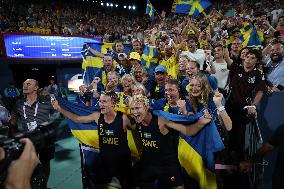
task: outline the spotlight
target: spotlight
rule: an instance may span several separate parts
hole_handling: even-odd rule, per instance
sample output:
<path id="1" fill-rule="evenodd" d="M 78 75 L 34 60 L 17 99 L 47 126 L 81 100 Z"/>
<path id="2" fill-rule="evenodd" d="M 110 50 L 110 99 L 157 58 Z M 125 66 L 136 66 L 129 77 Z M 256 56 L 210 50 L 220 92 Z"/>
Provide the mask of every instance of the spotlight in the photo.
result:
<path id="1" fill-rule="evenodd" d="M 131 8 L 134 10 L 137 8 L 134 6 Z"/>
<path id="2" fill-rule="evenodd" d="M 113 4 L 111 2 L 110 6 L 113 7 Z"/>
<path id="3" fill-rule="evenodd" d="M 109 4 L 109 3 L 107 3 L 106 5 L 108 8 Z"/>
<path id="4" fill-rule="evenodd" d="M 118 4 L 116 4 L 115 7 L 118 7 Z"/>
<path id="5" fill-rule="evenodd" d="M 124 4 L 124 9 L 126 9 L 126 6 Z"/>
<path id="6" fill-rule="evenodd" d="M 133 7 L 129 6 L 128 5 L 128 9 L 131 9 Z"/>
<path id="7" fill-rule="evenodd" d="M 103 6 L 105 4 L 101 2 L 101 6 Z"/>

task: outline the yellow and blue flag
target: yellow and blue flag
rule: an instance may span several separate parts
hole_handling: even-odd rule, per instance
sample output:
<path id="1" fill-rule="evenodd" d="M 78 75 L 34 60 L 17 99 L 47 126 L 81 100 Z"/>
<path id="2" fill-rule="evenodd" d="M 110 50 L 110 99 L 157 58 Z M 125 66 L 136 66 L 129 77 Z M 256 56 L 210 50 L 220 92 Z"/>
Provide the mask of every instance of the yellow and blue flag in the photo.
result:
<path id="1" fill-rule="evenodd" d="M 154 75 L 154 71 L 158 61 L 158 57 L 159 55 L 158 50 L 156 46 L 145 45 L 144 48 L 141 60 L 141 64 L 146 68 L 149 75 Z"/>
<path id="2" fill-rule="evenodd" d="M 201 13 L 202 13 L 213 4 L 211 2 L 210 0 L 175 0 L 172 7 L 172 12 L 184 14 L 188 14 L 193 16 L 194 17 L 195 17 Z"/>
<path id="3" fill-rule="evenodd" d="M 154 20 L 155 14 L 155 10 L 153 6 L 150 1 L 151 0 L 147 0 L 146 10 L 146 14 L 150 16 L 149 17 L 152 19 L 150 20 Z"/>
<path id="4" fill-rule="evenodd" d="M 83 60 L 82 64 L 83 78 L 83 83 L 88 85 L 93 81 L 94 77 L 100 77 L 102 81 L 102 84 L 105 85 L 106 83 L 106 73 L 102 71 L 103 65 L 103 60 L 101 57 L 97 57 L 92 53 L 86 49 L 82 49 L 81 53 Z M 115 44 L 113 43 L 87 43 L 91 48 L 103 54 L 109 54 L 113 56 L 112 52 L 114 52 Z M 124 52 L 128 54 L 132 51 L 132 46 L 128 44 L 124 44 Z"/>
<path id="5" fill-rule="evenodd" d="M 244 25 L 244 26 L 241 30 L 241 31 L 243 35 L 244 40 L 242 44 L 242 46 L 243 48 L 249 46 L 261 46 L 264 40 L 263 32 L 261 31 L 257 31 L 253 24 L 249 22 L 245 22 Z"/>
<path id="6" fill-rule="evenodd" d="M 82 64 L 83 76 L 83 80 L 84 84 L 90 84 L 93 80 L 94 77 L 98 75 L 98 74 L 101 70 L 103 66 L 103 60 L 101 57 L 97 57 L 92 53 L 86 49 L 82 49 L 81 53 L 83 60 Z M 112 49 L 112 48 L 114 44 L 112 43 L 88 43 L 89 46 L 93 49 L 103 54 L 107 54 L 108 53 L 108 49 Z"/>
<path id="7" fill-rule="evenodd" d="M 213 189 L 217 188 L 215 174 L 210 171 L 214 170 L 214 152 L 224 149 L 223 143 L 216 127 L 213 120 L 212 122 L 204 127 L 198 134 L 193 137 L 191 137 L 180 134 L 178 153 L 179 160 L 181 164 L 184 168 L 188 174 L 198 181 L 201 189 Z M 98 137 L 98 128 L 96 123 L 86 124 L 80 124 L 76 123 L 69 119 L 67 119 L 69 128 L 76 139 L 82 143 L 92 147 L 99 148 Z M 157 110 L 152 113 L 167 120 L 185 124 L 190 124 L 196 121 L 203 115 L 202 110 L 194 115 L 179 115 L 173 114 L 166 112 Z M 62 99 L 58 99 L 61 106 L 65 109 L 74 113 L 78 115 L 87 115 L 92 113 L 99 110 L 95 107 L 90 107 L 80 106 L 64 100 Z M 130 130 L 127 134 L 129 147 L 134 158 L 139 159 L 139 151 L 137 148 L 137 141 L 133 136 Z"/>

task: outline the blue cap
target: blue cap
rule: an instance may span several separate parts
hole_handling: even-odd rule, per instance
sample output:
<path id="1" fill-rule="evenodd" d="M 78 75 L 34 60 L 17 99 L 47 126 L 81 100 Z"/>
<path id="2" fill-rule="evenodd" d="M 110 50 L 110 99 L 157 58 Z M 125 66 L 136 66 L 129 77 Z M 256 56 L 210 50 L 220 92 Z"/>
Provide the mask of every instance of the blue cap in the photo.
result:
<path id="1" fill-rule="evenodd" d="M 158 65 L 155 69 L 155 73 L 158 72 L 168 73 L 167 72 L 167 71 L 166 67 L 162 65 Z"/>

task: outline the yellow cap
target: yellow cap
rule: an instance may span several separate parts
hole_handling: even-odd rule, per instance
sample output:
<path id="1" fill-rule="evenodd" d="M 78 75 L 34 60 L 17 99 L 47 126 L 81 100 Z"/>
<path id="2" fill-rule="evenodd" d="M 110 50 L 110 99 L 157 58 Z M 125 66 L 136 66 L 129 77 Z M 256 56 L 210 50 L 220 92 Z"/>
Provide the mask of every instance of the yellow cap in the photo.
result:
<path id="1" fill-rule="evenodd" d="M 130 59 L 134 59 L 140 61 L 141 61 L 141 57 L 139 53 L 135 52 L 131 52 L 129 58 Z"/>

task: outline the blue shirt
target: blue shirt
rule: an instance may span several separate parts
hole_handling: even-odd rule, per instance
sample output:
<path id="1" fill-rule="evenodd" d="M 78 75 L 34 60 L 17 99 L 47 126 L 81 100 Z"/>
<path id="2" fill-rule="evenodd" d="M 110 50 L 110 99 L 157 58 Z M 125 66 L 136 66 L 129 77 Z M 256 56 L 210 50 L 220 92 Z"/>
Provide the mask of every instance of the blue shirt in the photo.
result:
<path id="1" fill-rule="evenodd" d="M 266 74 L 267 79 L 273 86 L 277 87 L 279 85 L 284 86 L 284 59 L 282 59 L 273 69 L 272 67 L 272 63 L 271 59 L 265 66 L 266 67 L 269 69 L 268 74 Z"/>

